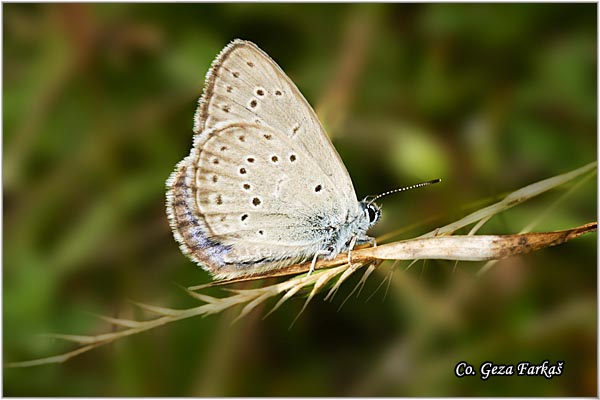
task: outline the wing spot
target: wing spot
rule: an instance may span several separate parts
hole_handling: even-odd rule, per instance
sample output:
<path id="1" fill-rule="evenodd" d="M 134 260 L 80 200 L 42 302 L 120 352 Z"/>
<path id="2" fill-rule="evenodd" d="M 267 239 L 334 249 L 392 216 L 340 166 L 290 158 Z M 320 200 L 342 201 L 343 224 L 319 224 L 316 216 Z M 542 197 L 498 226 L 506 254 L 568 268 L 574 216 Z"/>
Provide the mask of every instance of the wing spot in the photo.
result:
<path id="1" fill-rule="evenodd" d="M 219 164 L 219 160 L 216 158 L 214 158 L 212 162 L 213 162 L 214 165 L 218 165 Z"/>
<path id="2" fill-rule="evenodd" d="M 220 218 L 220 222 L 224 222 L 226 218 L 226 216 L 221 216 Z"/>
<path id="3" fill-rule="evenodd" d="M 240 76 L 239 72 L 235 71 L 233 72 L 232 73 L 233 77 L 238 78 Z"/>
<path id="4" fill-rule="evenodd" d="M 254 197 L 252 201 L 252 204 L 257 207 L 258 206 L 261 204 L 261 200 L 257 197 Z"/>
<path id="5" fill-rule="evenodd" d="M 226 92 L 229 93 L 231 93 L 233 89 L 233 87 L 229 85 L 226 87 Z"/>
<path id="6" fill-rule="evenodd" d="M 257 96 L 261 97 L 264 96 L 265 93 L 263 89 L 261 88 L 257 88 L 255 92 Z"/>
<path id="7" fill-rule="evenodd" d="M 264 134 L 263 136 L 266 140 L 270 140 L 272 139 L 272 135 L 270 134 Z"/>
<path id="8" fill-rule="evenodd" d="M 297 158 L 295 154 L 291 154 L 289 157 L 290 162 L 295 162 Z"/>
<path id="9" fill-rule="evenodd" d="M 242 222 L 246 220 L 248 218 L 248 214 L 243 214 L 240 219 Z"/>
<path id="10" fill-rule="evenodd" d="M 277 163 L 278 161 L 278 157 L 275 155 L 271 157 L 271 161 L 274 163 Z"/>
<path id="11" fill-rule="evenodd" d="M 213 175 L 212 177 L 212 181 L 215 183 L 219 182 L 218 181 L 218 177 L 217 175 Z"/>
<path id="12" fill-rule="evenodd" d="M 263 230 L 259 230 L 257 233 L 260 235 L 264 235 L 264 231 Z"/>
<path id="13" fill-rule="evenodd" d="M 322 185 L 320 184 L 316 186 L 314 190 L 316 191 L 314 192 L 320 192 L 322 189 Z"/>
<path id="14" fill-rule="evenodd" d="M 238 138 L 240 142 L 245 142 L 245 137 L 244 135 L 240 135 Z"/>
<path id="15" fill-rule="evenodd" d="M 296 123 L 293 127 L 292 129 L 293 131 L 293 135 L 294 135 L 298 132 L 300 128 L 300 124 Z"/>
<path id="16" fill-rule="evenodd" d="M 222 205 L 223 203 L 222 197 L 219 193 L 216 198 L 216 204 L 218 205 Z"/>
<path id="17" fill-rule="evenodd" d="M 256 107 L 258 104 L 256 100 L 257 99 L 252 99 L 249 104 L 251 108 L 256 108 Z"/>
<path id="18" fill-rule="evenodd" d="M 251 185 L 247 183 L 244 183 L 243 185 L 243 189 L 245 190 L 249 190 L 251 189 Z"/>
<path id="19" fill-rule="evenodd" d="M 229 113 L 230 109 L 230 106 L 228 105 L 224 105 L 223 104 L 222 109 L 225 113 Z"/>
<path id="20" fill-rule="evenodd" d="M 221 152 L 223 152 L 227 150 L 229 148 L 226 146 L 222 146 L 220 149 Z"/>
<path id="21" fill-rule="evenodd" d="M 279 97 L 283 95 L 283 92 L 282 91 L 278 89 L 278 90 L 275 91 L 275 96 L 278 96 Z"/>
<path id="22" fill-rule="evenodd" d="M 254 163 L 255 159 L 252 157 L 248 157 L 247 160 L 248 163 Z"/>
<path id="23" fill-rule="evenodd" d="M 247 173 L 247 172 L 246 168 L 243 167 L 239 169 L 240 174 L 242 174 L 242 175 Z"/>
<path id="24" fill-rule="evenodd" d="M 254 63 L 253 63 L 250 61 L 248 61 L 247 64 L 249 67 L 254 67 Z"/>

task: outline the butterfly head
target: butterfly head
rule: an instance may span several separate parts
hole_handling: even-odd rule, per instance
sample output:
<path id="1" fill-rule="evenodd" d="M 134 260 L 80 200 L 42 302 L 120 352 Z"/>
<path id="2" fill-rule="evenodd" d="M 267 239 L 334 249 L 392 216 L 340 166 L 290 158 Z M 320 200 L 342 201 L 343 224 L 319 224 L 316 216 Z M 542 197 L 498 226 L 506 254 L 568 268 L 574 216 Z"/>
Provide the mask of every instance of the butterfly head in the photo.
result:
<path id="1" fill-rule="evenodd" d="M 366 199 L 359 202 L 360 206 L 364 214 L 366 222 L 368 220 L 368 227 L 371 227 L 377 223 L 381 216 L 381 207 L 371 201 L 367 201 Z"/>

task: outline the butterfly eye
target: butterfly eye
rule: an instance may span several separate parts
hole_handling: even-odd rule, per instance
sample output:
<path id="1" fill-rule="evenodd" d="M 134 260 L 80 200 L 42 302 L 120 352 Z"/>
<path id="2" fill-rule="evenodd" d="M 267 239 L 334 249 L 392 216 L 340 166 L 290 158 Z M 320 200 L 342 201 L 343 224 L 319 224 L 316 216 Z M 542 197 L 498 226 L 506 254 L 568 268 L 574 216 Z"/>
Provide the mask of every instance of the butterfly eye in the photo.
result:
<path id="1" fill-rule="evenodd" d="M 369 222 L 371 223 L 375 222 L 378 218 L 379 217 L 379 213 L 377 209 L 372 205 L 368 205 L 366 209 L 365 210 L 365 214 L 366 212 Z"/>

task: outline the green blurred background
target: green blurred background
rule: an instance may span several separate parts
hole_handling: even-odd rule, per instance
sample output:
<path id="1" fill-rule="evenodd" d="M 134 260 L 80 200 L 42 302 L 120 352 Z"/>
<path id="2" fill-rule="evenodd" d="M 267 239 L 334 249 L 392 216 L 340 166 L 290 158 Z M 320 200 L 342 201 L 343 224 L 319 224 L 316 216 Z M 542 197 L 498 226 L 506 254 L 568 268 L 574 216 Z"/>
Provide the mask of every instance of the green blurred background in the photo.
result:
<path id="1" fill-rule="evenodd" d="M 128 298 L 173 308 L 197 305 L 172 283 L 187 286 L 211 281 L 208 274 L 183 257 L 172 237 L 164 211 L 164 183 L 177 162 L 190 151 L 193 116 L 206 71 L 219 50 L 235 37 L 254 41 L 280 64 L 316 109 L 349 170 L 359 197 L 441 176 L 443 184 L 385 198 L 383 219 L 372 232 L 377 236 L 409 226 L 396 238 L 410 238 L 459 218 L 513 190 L 596 160 L 597 39 L 596 4 L 354 4 L 350 5 L 288 4 L 3 4 L 3 187 L 4 191 L 3 292 L 3 355 L 5 363 L 53 355 L 74 347 L 37 335 L 49 332 L 92 334 L 111 330 L 88 312 L 124 317 L 145 317 L 131 310 Z M 237 310 L 176 323 L 97 349 L 62 364 L 22 369 L 4 369 L 4 396 L 501 396 L 597 396 L 596 234 L 590 234 L 560 246 L 500 263 L 480 277 L 475 275 L 483 263 L 420 262 L 404 273 L 407 263 L 398 264 L 386 297 L 383 288 L 369 298 L 392 269 L 384 263 L 359 295 L 337 309 L 359 278 L 349 281 L 331 304 L 318 295 L 291 330 L 287 329 L 305 300 L 297 297 L 263 321 L 271 301 L 232 325 Z M 544 216 L 536 231 L 565 229 L 596 220 L 596 180 L 594 176 Z M 453 371 L 457 362 L 538 363 L 565 360 L 564 375 L 549 380 L 539 377 L 456 378 Z M 516 233 L 534 220 L 565 192 L 557 189 L 492 219 L 480 233 Z"/>

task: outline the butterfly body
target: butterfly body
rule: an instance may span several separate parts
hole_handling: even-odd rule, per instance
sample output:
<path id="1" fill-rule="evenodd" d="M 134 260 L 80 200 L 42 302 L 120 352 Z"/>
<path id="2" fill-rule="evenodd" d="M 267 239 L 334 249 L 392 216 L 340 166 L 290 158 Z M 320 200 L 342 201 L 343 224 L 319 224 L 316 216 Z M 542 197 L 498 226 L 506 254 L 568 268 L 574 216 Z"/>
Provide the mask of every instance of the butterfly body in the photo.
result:
<path id="1" fill-rule="evenodd" d="M 183 252 L 217 278 L 232 278 L 260 273 L 320 256 L 327 259 L 349 250 L 354 244 L 372 241 L 365 233 L 379 219 L 379 208 L 373 204 L 358 201 L 347 171 L 313 111 L 296 87 L 270 58 L 252 43 L 236 40 L 226 47 L 215 60 L 207 76 L 206 86 L 195 117 L 194 144 L 189 155 L 179 163 L 167 183 L 167 208 L 171 226 Z"/>

